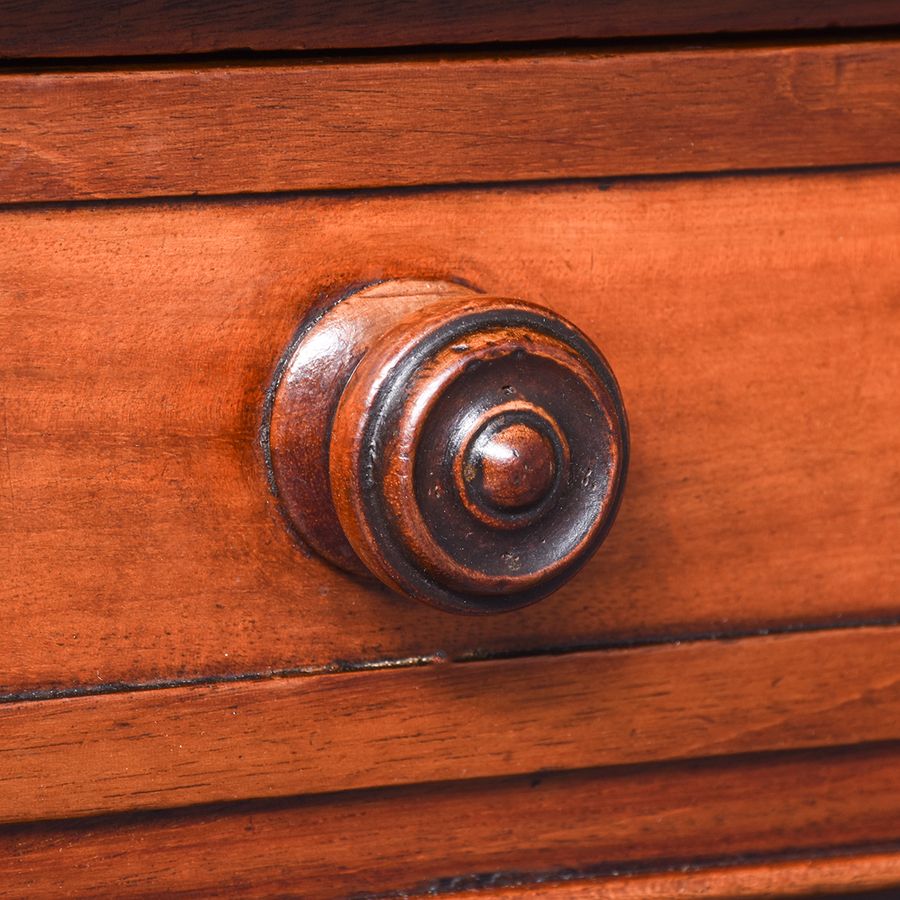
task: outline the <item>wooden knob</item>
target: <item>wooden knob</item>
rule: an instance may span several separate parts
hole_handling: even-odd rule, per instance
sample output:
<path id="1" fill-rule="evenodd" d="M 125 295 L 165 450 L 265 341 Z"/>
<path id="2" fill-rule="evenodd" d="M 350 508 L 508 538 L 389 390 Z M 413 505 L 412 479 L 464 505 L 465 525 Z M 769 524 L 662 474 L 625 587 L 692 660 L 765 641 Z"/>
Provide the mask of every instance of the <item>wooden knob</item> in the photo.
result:
<path id="1" fill-rule="evenodd" d="M 269 410 L 267 447 L 273 485 L 286 518 L 301 538 L 333 563 L 360 574 L 371 573 L 395 590 L 449 611 L 487 614 L 521 607 L 544 597 L 570 578 L 602 542 L 615 516 L 623 488 L 628 456 L 628 431 L 620 392 L 608 364 L 588 337 L 551 311 L 522 301 L 485 296 L 459 285 L 443 282 L 389 281 L 352 293 L 307 324 L 285 358 Z"/>

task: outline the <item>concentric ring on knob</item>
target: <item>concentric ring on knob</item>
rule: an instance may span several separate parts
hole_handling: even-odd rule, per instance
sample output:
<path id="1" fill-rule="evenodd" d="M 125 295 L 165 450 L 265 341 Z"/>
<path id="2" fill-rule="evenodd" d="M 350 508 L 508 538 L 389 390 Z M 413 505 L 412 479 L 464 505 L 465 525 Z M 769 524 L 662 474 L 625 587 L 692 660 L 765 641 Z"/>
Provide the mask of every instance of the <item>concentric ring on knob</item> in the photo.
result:
<path id="1" fill-rule="evenodd" d="M 382 580 L 402 591 L 447 609 L 465 612 L 490 612 L 519 607 L 545 596 L 573 574 L 605 536 L 618 506 L 627 460 L 627 430 L 617 385 L 602 355 L 576 328 L 546 311 L 522 302 L 476 297 L 437 302 L 399 322 L 362 359 L 345 387 L 334 417 L 330 459 L 332 494 L 343 530 L 362 562 Z M 539 471 L 526 471 L 521 455 L 514 467 L 486 469 L 485 451 L 498 438 L 526 445 Z"/>

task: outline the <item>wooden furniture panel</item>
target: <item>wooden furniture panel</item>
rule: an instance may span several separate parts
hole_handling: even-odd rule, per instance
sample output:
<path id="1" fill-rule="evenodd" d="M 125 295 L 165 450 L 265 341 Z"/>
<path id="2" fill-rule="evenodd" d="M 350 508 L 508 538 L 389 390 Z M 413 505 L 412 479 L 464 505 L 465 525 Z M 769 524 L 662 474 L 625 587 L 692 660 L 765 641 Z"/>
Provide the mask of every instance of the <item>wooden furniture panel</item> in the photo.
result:
<path id="1" fill-rule="evenodd" d="M 378 195 L 8 210 L 0 216 L 0 443 L 2 447 L 0 514 L 5 571 L 0 590 L 6 620 L 0 636 L 3 690 L 6 694 L 270 671 L 315 671 L 445 653 L 453 658 L 704 634 L 895 619 L 898 612 L 898 378 L 896 286 L 900 272 L 900 174 L 886 171 Z M 420 607 L 334 569 L 293 544 L 268 494 L 257 441 L 263 397 L 279 357 L 313 300 L 357 282 L 425 275 L 462 278 L 491 294 L 528 297 L 576 321 L 604 350 L 618 377 L 631 423 L 634 450 L 623 507 L 607 543 L 583 573 L 557 595 L 523 612 L 476 622 Z"/>
<path id="2" fill-rule="evenodd" d="M 0 830 L 0 851 L 4 860 L 0 897 L 105 896 L 210 896 L 336 898 L 373 892 L 380 896 L 423 896 L 541 880 L 540 888 L 484 892 L 486 897 L 661 897 L 702 895 L 699 885 L 716 896 L 755 896 L 780 885 L 811 891 L 819 885 L 873 887 L 900 883 L 900 858 L 889 854 L 866 859 L 831 856 L 816 863 L 778 860 L 799 854 L 833 854 L 900 840 L 900 788 L 896 746 L 864 750 L 780 755 L 759 759 L 677 764 L 440 785 L 336 794 L 327 796 L 10 827 Z M 668 868 L 677 859 L 682 870 L 700 865 L 701 872 L 622 877 L 645 869 Z M 736 866 L 737 862 L 775 857 L 763 872 Z"/>
<path id="3" fill-rule="evenodd" d="M 900 431 L 900 143 L 900 42 L 896 31 L 774 36 L 772 31 L 900 22 L 896 3 L 689 3 L 517 4 L 382 0 L 347 5 L 148 0 L 131 3 L 0 0 L 0 520 L 0 896 L 364 896 L 616 897 L 805 895 L 840 890 L 900 891 Z M 551 593 L 611 523 L 622 483 L 602 473 L 623 474 L 632 434 L 632 463 L 620 517 L 601 553 L 550 600 L 501 618 L 463 619 L 400 598 L 365 577 L 357 556 L 387 584 L 446 609 L 494 610 Z M 309 485 L 292 509 L 294 526 L 351 573 L 318 559 L 285 525 L 286 486 Z M 331 370 L 306 364 L 322 334 L 343 338 Z M 523 567 L 516 532 L 542 516 Z M 690 44 L 598 39 L 691 34 Z M 701 35 L 741 28 L 769 35 L 712 40 Z M 301 357 L 306 380 L 284 365 L 289 346 Z"/>
<path id="4" fill-rule="evenodd" d="M 86 17 L 83 4 L 72 0 L 5 0 L 0 5 L 0 57 L 80 57 L 199 53 L 245 48 L 257 51 L 387 47 L 391 46 L 601 38 L 713 32 L 808 29 L 896 24 L 900 18 L 895 0 L 799 0 L 763 0 L 750 4 L 737 0 L 691 0 L 674 4 L 665 0 L 616 0 L 599 3 L 569 0 L 548 3 L 502 0 L 463 0 L 450 5 L 431 0 L 369 0 L 338 4 L 321 0 L 299 3 L 282 0 L 261 4 L 247 0 L 235 0 L 226 5 L 209 0 L 140 0 L 125 5 L 107 0 L 91 3 L 91 15 Z"/>
<path id="5" fill-rule="evenodd" d="M 899 629 L 856 630 L 674 645 L 601 652 L 403 668 L 389 671 L 263 680 L 0 705 L 0 821 L 16 821 L 232 800 L 643 762 L 900 739 L 900 680 L 894 664 L 900 649 Z"/>
<path id="6" fill-rule="evenodd" d="M 180 66 L 146 70 L 11 72 L 0 76 L 0 202 L 208 193 L 212 194 L 684 172 L 900 162 L 896 125 L 900 109 L 900 44 L 891 40 L 858 43 L 669 51 L 458 57 L 448 60 L 417 57 L 387 61 L 315 61 L 296 65 Z"/>

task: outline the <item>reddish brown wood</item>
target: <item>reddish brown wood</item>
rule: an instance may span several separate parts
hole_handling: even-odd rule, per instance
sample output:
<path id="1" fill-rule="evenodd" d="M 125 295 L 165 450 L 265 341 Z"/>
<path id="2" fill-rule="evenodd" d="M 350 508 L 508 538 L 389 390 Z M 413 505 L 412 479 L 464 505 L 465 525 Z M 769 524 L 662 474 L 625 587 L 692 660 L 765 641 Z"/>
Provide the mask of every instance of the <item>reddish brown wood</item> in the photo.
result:
<path id="1" fill-rule="evenodd" d="M 83 3 L 72 0 L 4 0 L 0 5 L 0 55 L 10 57 L 89 56 L 212 52 L 248 48 L 254 50 L 297 50 L 449 43 L 454 44 L 570 38 L 591 39 L 640 35 L 683 34 L 729 31 L 805 29 L 895 24 L 900 18 L 894 0 L 759 0 L 751 4 L 737 0 L 688 0 L 676 3 L 659 0 L 606 0 L 602 4 L 573 0 L 539 3 L 518 0 L 460 0 L 450 5 L 431 0 L 358 0 L 351 2 L 268 0 L 263 4 L 249 0 L 234 0 L 225 5 L 213 0 L 136 0 L 125 5 L 107 0 L 94 0 L 86 17 Z"/>
<path id="2" fill-rule="evenodd" d="M 387 281 L 350 294 L 304 325 L 279 375 L 264 441 L 277 492 L 289 522 L 328 558 L 354 571 L 368 571 L 399 592 L 448 611 L 473 614 L 507 611 L 533 603 L 560 587 L 580 569 L 609 532 L 622 495 L 628 456 L 627 424 L 619 389 L 607 362 L 586 336 L 548 309 L 516 300 L 488 297 L 447 282 Z"/>
<path id="3" fill-rule="evenodd" d="M 283 801 L 25 826 L 0 830 L 3 870 L 0 897 L 117 896 L 172 895 L 331 898 L 363 893 L 426 895 L 431 888 L 457 896 L 451 889 L 545 879 L 531 889 L 484 891 L 487 897 L 658 898 L 677 896 L 750 896 L 812 893 L 826 888 L 877 887 L 900 883 L 900 859 L 891 855 L 758 864 L 765 854 L 817 854 L 900 839 L 900 791 L 896 748 L 849 753 L 832 751 L 755 760 L 709 762 L 537 776 L 333 795 Z M 757 866 L 624 877 L 640 868 L 689 867 L 743 858 L 756 857 Z M 607 877 L 553 884 L 564 872 Z"/>
<path id="4" fill-rule="evenodd" d="M 658 637 L 897 617 L 900 593 L 897 459 L 900 454 L 896 294 L 900 273 L 900 175 L 872 173 L 748 178 L 422 193 L 400 196 L 9 211 L 0 214 L 0 542 L 2 556 L 0 654 L 3 691 L 330 665 L 446 652 L 453 657 Z M 446 616 L 362 583 L 303 553 L 288 536 L 262 476 L 258 415 L 277 361 L 316 295 L 331 296 L 341 285 L 425 274 L 462 277 L 490 294 L 525 296 L 578 323 L 610 360 L 628 405 L 633 451 L 626 499 L 605 547 L 568 586 L 535 607 L 493 620 Z"/>
<path id="5" fill-rule="evenodd" d="M 900 853 L 846 853 L 838 856 L 782 861 L 769 860 L 749 865 L 732 865 L 725 867 L 698 867 L 692 871 L 681 870 L 627 877 L 620 876 L 547 882 L 505 889 L 481 891 L 479 896 L 493 900 L 667 900 L 674 898 L 703 898 L 707 900 L 733 900 L 737 898 L 808 897 L 838 896 L 847 900 L 855 896 L 860 900 L 890 900 L 900 889 Z M 782 798 L 772 797 L 772 803 L 782 807 Z"/>
<path id="6" fill-rule="evenodd" d="M 0 705 L 0 821 L 17 821 L 209 802 L 654 761 L 900 739 L 900 680 L 895 663 L 900 650 L 900 628 L 859 630 L 472 663 L 452 663 L 382 671 L 179 688 Z"/>
<path id="7" fill-rule="evenodd" d="M 0 77 L 0 202 L 248 192 L 599 176 L 757 168 L 900 162 L 900 43 L 888 41 L 822 45 L 615 53 L 582 52 L 525 56 L 390 60 L 141 70 L 7 74 Z"/>

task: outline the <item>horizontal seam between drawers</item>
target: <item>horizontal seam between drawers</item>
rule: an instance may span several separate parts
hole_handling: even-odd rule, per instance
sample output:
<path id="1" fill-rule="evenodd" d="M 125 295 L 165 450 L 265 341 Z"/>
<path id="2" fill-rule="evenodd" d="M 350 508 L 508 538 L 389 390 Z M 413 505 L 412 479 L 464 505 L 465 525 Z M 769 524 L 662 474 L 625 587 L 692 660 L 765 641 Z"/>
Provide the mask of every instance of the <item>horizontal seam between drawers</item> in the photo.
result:
<path id="1" fill-rule="evenodd" d="M 710 643 L 726 643 L 757 638 L 820 633 L 849 632 L 865 629 L 891 629 L 900 626 L 900 618 L 891 618 L 851 621 L 838 623 L 812 623 L 726 632 L 700 632 L 681 635 L 651 636 L 619 641 L 561 645 L 491 653 L 472 651 L 452 658 L 442 650 L 411 656 L 358 661 L 336 660 L 330 663 L 248 672 L 129 682 L 111 682 L 95 685 L 83 685 L 64 688 L 41 688 L 0 694 L 0 705 L 164 690 L 329 675 L 336 675 L 450 664 L 463 665 L 470 663 L 544 657 L 562 657 L 580 653 L 615 651 L 628 649 Z"/>
<path id="2" fill-rule="evenodd" d="M 772 178 L 811 177 L 846 174 L 896 174 L 900 169 L 900 149 L 894 162 L 853 163 L 830 165 L 784 166 L 706 170 L 690 170 L 662 173 L 628 173 L 607 175 L 547 178 L 471 181 L 455 181 L 341 188 L 317 188 L 251 192 L 143 195 L 53 200 L 0 201 L 0 214 L 91 208 L 103 209 L 124 207 L 159 208 L 187 205 L 240 205 L 285 203 L 306 199 L 358 199 L 426 196 L 431 194 L 470 191 L 516 190 L 521 191 L 574 188 L 596 188 L 604 192 L 620 185 L 648 183 L 661 184 L 741 178 Z"/>
<path id="3" fill-rule="evenodd" d="M 900 759 L 900 739 L 865 741 L 775 750 L 765 750 L 654 759 L 638 762 L 597 765 L 567 769 L 537 769 L 532 771 L 442 780 L 427 780 L 322 791 L 239 797 L 232 799 L 183 804 L 171 803 L 162 806 L 115 809 L 110 811 L 0 822 L 0 837 L 34 827 L 82 829 L 91 826 L 115 827 L 126 822 L 145 824 L 180 816 L 241 815 L 287 808 L 314 806 L 328 807 L 338 801 L 380 798 L 387 800 L 463 787 L 475 790 L 509 786 L 534 787 L 546 779 L 577 780 L 587 778 L 620 779 L 639 775 L 668 773 L 672 778 L 686 777 L 693 772 L 716 769 L 738 770 L 753 766 L 771 766 L 825 762 L 868 756 L 895 755 Z"/>
<path id="4" fill-rule="evenodd" d="M 390 63 L 426 61 L 463 61 L 484 59 L 497 60 L 568 53 L 627 55 L 645 53 L 714 52 L 718 50 L 756 50 L 829 46 L 833 44 L 882 42 L 900 38 L 900 15 L 894 15 L 894 21 L 856 26 L 678 32 L 614 37 L 554 37 L 520 40 L 403 44 L 380 46 L 342 46 L 307 50 L 238 48 L 196 52 L 84 56 L 12 56 L 0 57 L 0 73 L 39 75 L 46 72 L 73 74 L 110 73 L 122 71 L 155 71 L 169 69 L 257 66 L 261 68 L 292 65 Z"/>

